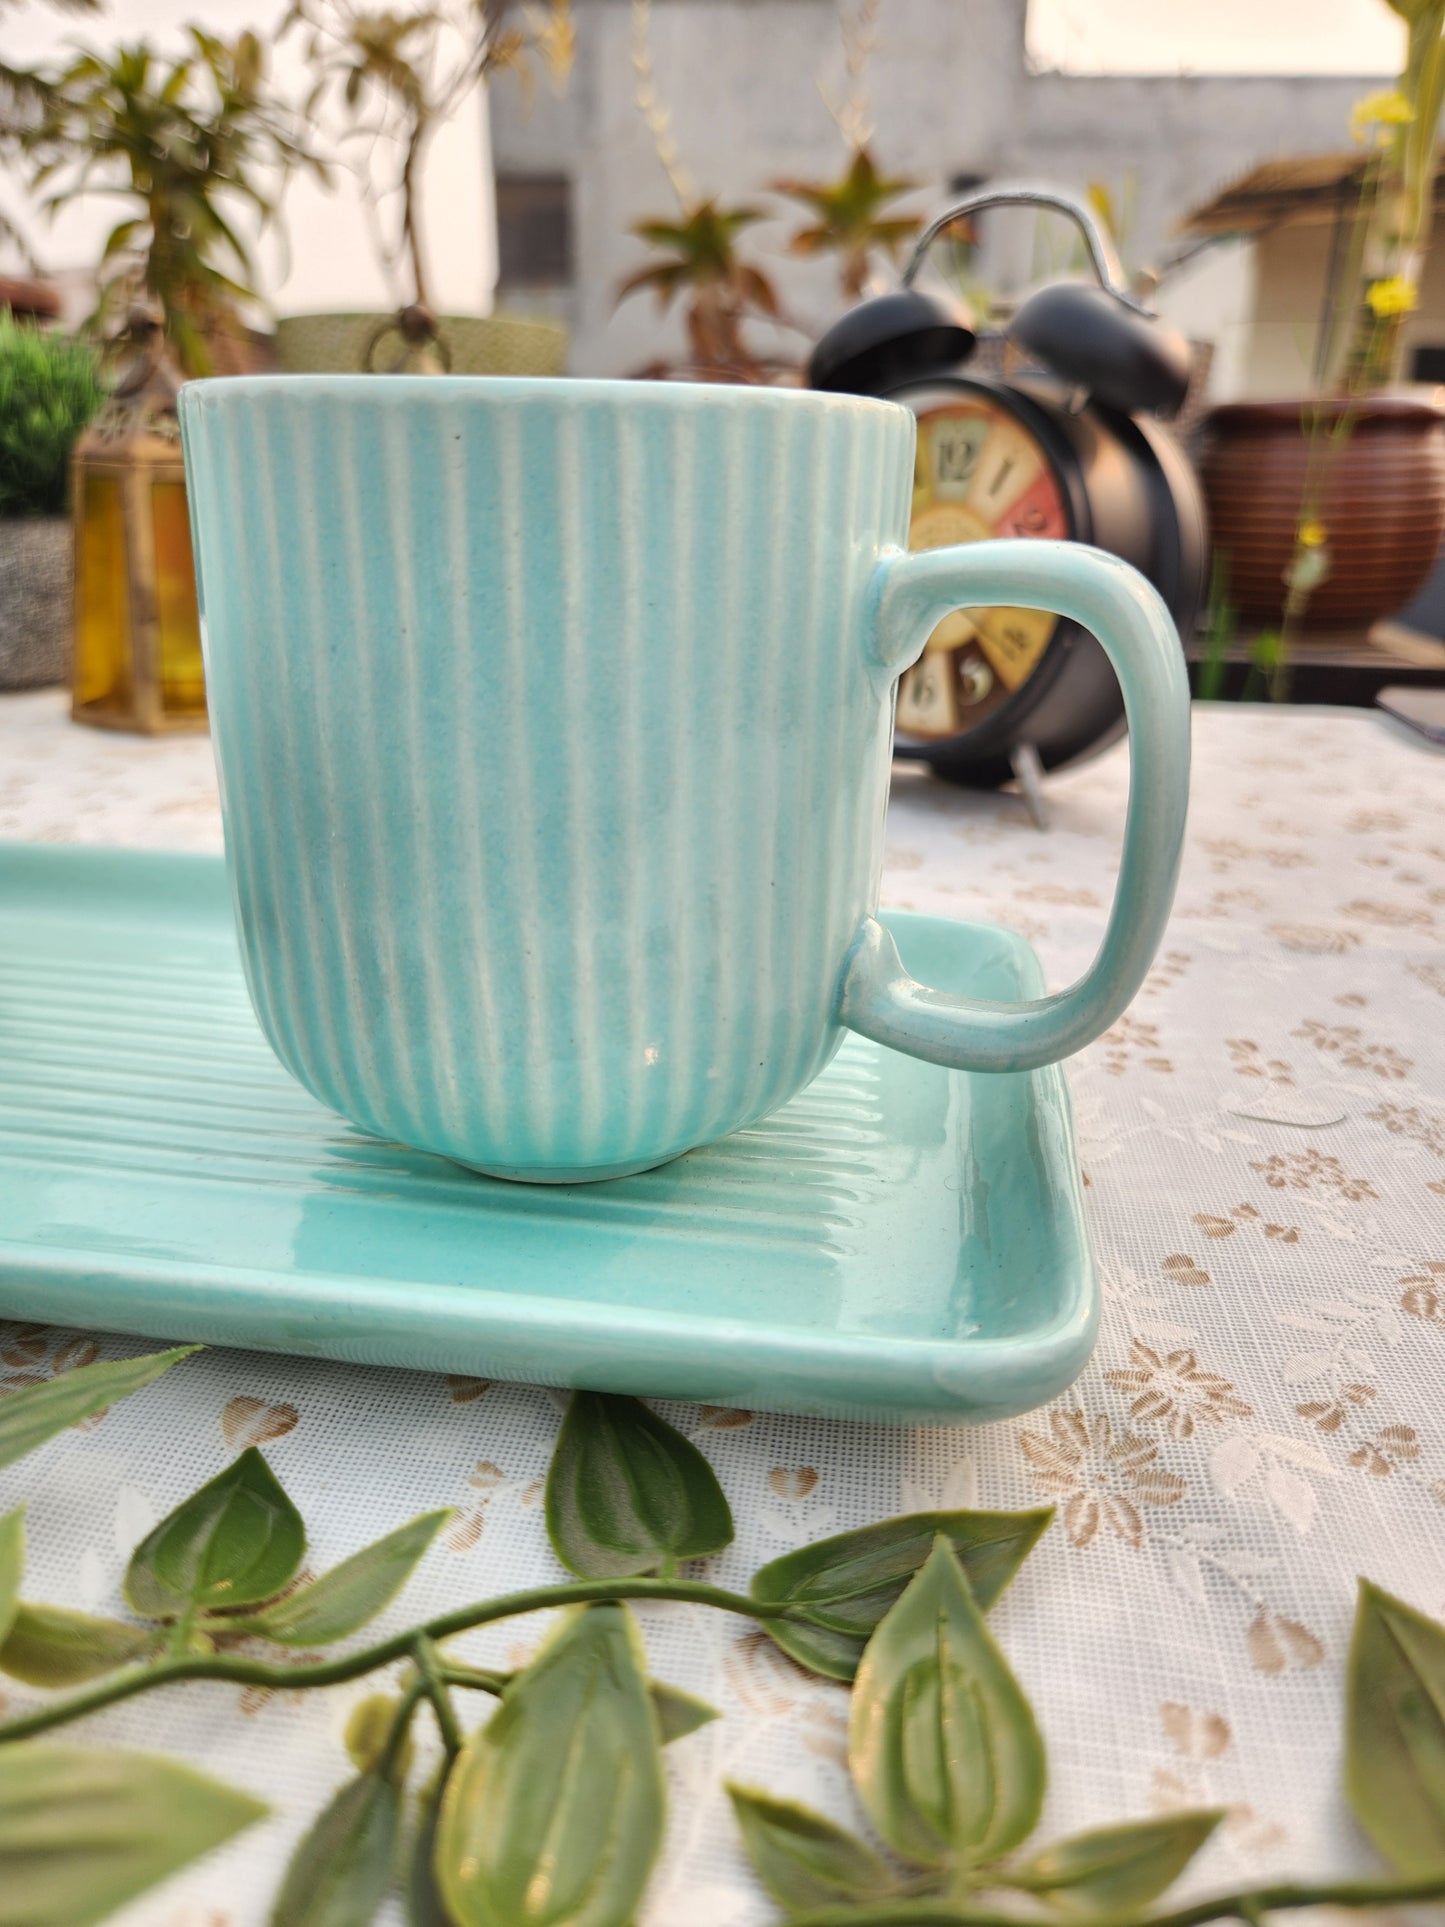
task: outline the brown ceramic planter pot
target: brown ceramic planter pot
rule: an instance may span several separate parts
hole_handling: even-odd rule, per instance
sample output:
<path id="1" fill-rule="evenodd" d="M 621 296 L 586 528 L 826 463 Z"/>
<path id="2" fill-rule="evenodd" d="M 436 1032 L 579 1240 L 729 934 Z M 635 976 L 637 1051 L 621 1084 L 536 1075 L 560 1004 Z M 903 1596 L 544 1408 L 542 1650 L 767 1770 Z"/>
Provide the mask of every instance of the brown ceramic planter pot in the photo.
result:
<path id="1" fill-rule="evenodd" d="M 1445 536 L 1445 414 L 1430 403 L 1406 396 L 1382 395 L 1356 404 L 1354 426 L 1347 442 L 1330 459 L 1321 518 L 1328 531 L 1331 572 L 1311 597 L 1306 622 L 1315 627 L 1363 627 L 1403 606 L 1429 575 Z M 1282 613 L 1285 573 L 1292 559 L 1308 455 L 1299 402 L 1244 402 L 1216 407 L 1203 424 L 1200 468 L 1217 552 L 1228 555 L 1229 600 L 1248 622 L 1278 622 Z"/>

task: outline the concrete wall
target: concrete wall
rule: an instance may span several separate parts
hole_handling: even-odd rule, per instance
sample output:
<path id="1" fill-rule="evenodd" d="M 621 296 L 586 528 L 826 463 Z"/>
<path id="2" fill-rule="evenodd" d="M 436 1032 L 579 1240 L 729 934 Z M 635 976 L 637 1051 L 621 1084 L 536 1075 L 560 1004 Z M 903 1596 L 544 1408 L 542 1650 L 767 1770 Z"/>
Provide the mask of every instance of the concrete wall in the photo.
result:
<path id="1" fill-rule="evenodd" d="M 951 176 L 1029 177 L 1079 189 L 1098 179 L 1135 202 L 1127 252 L 1134 261 L 1158 259 L 1181 215 L 1251 164 L 1280 154 L 1338 149 L 1347 138 L 1350 105 L 1374 82 L 1346 77 L 1077 77 L 1029 73 L 1024 52 L 1025 0 L 888 0 L 867 81 L 879 161 L 926 183 L 915 200 L 920 210 L 937 205 Z M 671 214 L 676 204 L 636 106 L 627 0 L 578 0 L 578 65 L 564 99 L 541 98 L 526 116 L 511 90 L 493 90 L 493 144 L 499 172 L 565 172 L 573 182 L 577 281 L 569 300 L 577 372 L 616 374 L 681 348 L 681 332 L 642 297 L 615 308 L 616 284 L 647 257 L 627 231 L 632 221 Z M 671 110 L 681 153 L 701 192 L 730 201 L 767 201 L 766 185 L 780 175 L 832 177 L 844 164 L 843 142 L 818 93 L 820 74 L 838 89 L 841 61 L 834 0 L 654 0 L 651 39 L 658 89 Z M 791 311 L 812 329 L 826 324 L 840 304 L 832 270 L 782 255 L 790 216 L 757 227 L 755 253 L 775 276 Z M 1035 253 L 1029 234 L 996 218 L 987 245 L 987 277 L 1003 288 L 1026 278 Z M 798 346 L 797 338 L 779 335 L 775 347 Z"/>

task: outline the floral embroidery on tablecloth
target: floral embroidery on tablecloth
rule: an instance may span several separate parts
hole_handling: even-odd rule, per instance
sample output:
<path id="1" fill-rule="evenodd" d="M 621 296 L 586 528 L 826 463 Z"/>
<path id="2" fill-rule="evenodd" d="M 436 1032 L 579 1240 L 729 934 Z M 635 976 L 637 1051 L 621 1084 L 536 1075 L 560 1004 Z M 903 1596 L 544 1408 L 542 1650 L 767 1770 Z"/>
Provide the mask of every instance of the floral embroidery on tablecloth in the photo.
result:
<path id="1" fill-rule="evenodd" d="M 1313 956 L 1345 955 L 1361 943 L 1359 932 L 1346 928 L 1299 922 L 1281 922 L 1268 925 L 1267 930 L 1285 949 Z"/>
<path id="2" fill-rule="evenodd" d="M 0 1397 L 97 1361 L 101 1348 L 93 1336 L 33 1323 L 0 1324 Z M 78 1422 L 78 1429 L 91 1430 L 107 1415 L 102 1411 Z"/>
<path id="3" fill-rule="evenodd" d="M 297 1408 L 293 1403 L 271 1403 L 252 1395 L 238 1395 L 231 1398 L 222 1410 L 220 1424 L 226 1444 L 234 1452 L 239 1453 L 250 1447 L 274 1442 L 294 1429 L 300 1420 Z"/>
<path id="4" fill-rule="evenodd" d="M 1264 1080 L 1278 1085 L 1291 1086 L 1295 1082 L 1289 1062 L 1278 1058 L 1265 1056 L 1259 1044 L 1252 1039 L 1240 1038 L 1229 1038 L 1224 1041 L 1232 1067 L 1237 1076 Z"/>
<path id="5" fill-rule="evenodd" d="M 1286 1840 L 1285 1830 L 1276 1822 L 1260 1818 L 1248 1803 L 1228 1798 L 1210 1767 L 1230 1754 L 1235 1744 L 1230 1722 L 1220 1713 L 1193 1708 L 1178 1702 L 1164 1702 L 1159 1709 L 1160 1722 L 1173 1756 L 1169 1765 L 1156 1767 L 1151 1780 L 1151 1804 L 1157 1812 L 1168 1813 L 1200 1808 L 1223 1807 L 1226 1814 L 1219 1831 L 1220 1843 L 1236 1858 L 1251 1866 L 1276 1853 Z"/>
<path id="6" fill-rule="evenodd" d="M 1231 1237 L 1242 1228 L 1255 1229 L 1266 1238 L 1288 1245 L 1299 1243 L 1301 1235 L 1300 1227 L 1265 1219 L 1258 1209 L 1247 1201 L 1231 1206 L 1228 1216 L 1205 1213 L 1196 1214 L 1191 1221 L 1207 1236 L 1216 1240 Z"/>
<path id="7" fill-rule="evenodd" d="M 1105 1310 L 1097 1360 L 1052 1410 L 963 1429 L 827 1424 L 715 1406 L 665 1409 L 716 1465 L 737 1521 L 737 1543 L 697 1572 L 732 1587 L 784 1549 L 905 1510 L 1058 1504 L 1060 1517 L 994 1611 L 993 1625 L 1047 1726 L 1064 1833 L 1156 1807 L 1224 1806 L 1228 1813 L 1208 1851 L 1241 1862 L 1239 1880 L 1201 1867 L 1203 1884 L 1242 1885 L 1260 1863 L 1282 1878 L 1355 1853 L 1337 1838 L 1339 1710 L 1353 1579 L 1362 1570 L 1433 1614 L 1445 1612 L 1445 1260 L 1436 1236 L 1445 1189 L 1444 761 L 1392 750 L 1382 726 L 1361 715 L 1198 710 L 1192 822 L 1173 927 L 1135 1007 L 1107 1038 L 1067 1065 Z M 129 1546 L 222 1462 L 221 1413 L 246 1398 L 248 1427 L 289 1404 L 301 1423 L 260 1445 L 328 1533 L 327 1565 L 419 1511 L 454 1503 L 459 1546 L 441 1534 L 386 1623 L 396 1627 L 492 1592 L 560 1576 L 543 1536 L 541 1478 L 558 1411 L 546 1395 L 467 1374 L 399 1374 L 214 1351 L 44 1449 L 12 1488 L 36 1520 L 26 1591 L 113 1616 Z M 645 1607 L 639 1616 L 654 1671 L 714 1703 L 725 1716 L 667 1753 L 674 1826 L 640 1927 L 760 1927 L 773 1916 L 744 1866 L 719 1782 L 728 1773 L 860 1824 L 842 1765 L 846 1693 L 798 1671 L 756 1627 L 687 1607 Z M 896 783 L 883 892 L 927 912 L 1009 923 L 1038 945 L 1051 989 L 1074 980 L 1098 948 L 1128 781 L 1123 749 L 1050 777 L 1051 831 L 1040 837 L 1016 797 L 971 795 L 907 774 Z M 292 1840 L 344 1777 L 332 1694 L 266 1701 L 187 1690 L 119 1709 L 97 1740 L 183 1753 L 272 1799 L 279 1817 L 209 1860 L 137 1917 L 137 1927 L 256 1927 L 267 1918 Z M 97 772 L 92 733 L 70 729 L 57 697 L 52 732 L 19 761 L 0 743 L 0 831 L 220 848 L 220 818 L 191 811 L 212 779 L 205 741 L 102 745 L 128 768 Z M 0 1327 L 0 1391 L 89 1355 L 90 1336 L 17 1322 Z M 465 1638 L 479 1665 L 524 1664 L 545 1631 L 533 1620 Z M 1091 1774 L 1105 1729 L 1118 1772 Z M 107 1357 L 148 1348 L 153 1340 L 103 1341 Z M 866 1331 L 868 1300 L 839 1307 Z M 960 1273 L 958 1316 L 974 1315 Z M 916 1253 L 897 1253 L 904 1287 Z"/>
<path id="8" fill-rule="evenodd" d="M 461 1374 L 447 1374 L 444 1381 L 448 1398 L 452 1403 L 460 1405 L 472 1404 L 484 1396 L 491 1387 L 493 1381 L 483 1377 Z"/>
<path id="9" fill-rule="evenodd" d="M 1190 1254 L 1176 1253 L 1160 1259 L 1160 1268 L 1168 1282 L 1197 1287 L 1206 1286 L 1212 1282 L 1210 1274 L 1198 1264 Z"/>
<path id="10" fill-rule="evenodd" d="M 1129 1416 L 1141 1423 L 1165 1422 L 1172 1438 L 1185 1439 L 1192 1437 L 1197 1422 L 1222 1423 L 1229 1416 L 1250 1416 L 1253 1408 L 1239 1396 L 1231 1381 L 1200 1366 L 1192 1349 L 1180 1349 L 1163 1355 L 1137 1337 L 1130 1342 L 1131 1366 L 1105 1371 L 1105 1381 L 1116 1388 L 1133 1394 Z"/>
<path id="11" fill-rule="evenodd" d="M 1161 1051 L 1158 1025 L 1125 1014 L 1105 1033 L 1098 1047 L 1103 1055 L 1103 1067 L 1110 1075 L 1121 1076 L 1129 1069 L 1136 1055 L 1145 1068 L 1158 1073 L 1172 1073 L 1174 1067 L 1168 1056 Z"/>
<path id="12" fill-rule="evenodd" d="M 1288 871 L 1312 865 L 1314 860 L 1306 851 L 1282 845 L 1260 845 L 1247 843 L 1235 838 L 1203 836 L 1197 839 L 1197 846 L 1213 858 L 1216 873 L 1228 872 L 1241 863 L 1255 862 L 1277 871 Z"/>
<path id="13" fill-rule="evenodd" d="M 1428 1261 L 1423 1274 L 1408 1276 L 1400 1280 L 1403 1289 L 1400 1303 L 1405 1311 L 1415 1317 L 1445 1327 L 1445 1261 Z"/>
<path id="14" fill-rule="evenodd" d="M 1081 1549 L 1092 1543 L 1102 1526 L 1136 1549 L 1143 1544 L 1146 1529 L 1140 1506 L 1169 1506 L 1179 1503 L 1186 1491 L 1187 1481 L 1158 1463 L 1159 1446 L 1141 1435 L 1115 1429 L 1108 1413 L 1054 1410 L 1049 1412 L 1049 1434 L 1021 1430 L 1018 1439 L 1036 1485 L 1063 1499 L 1061 1518 L 1071 1543 Z"/>
<path id="15" fill-rule="evenodd" d="M 1271 1188 L 1311 1192 L 1316 1190 L 1332 1192 L 1353 1203 L 1378 1199 L 1379 1193 L 1367 1178 L 1347 1175 L 1340 1158 L 1311 1148 L 1307 1151 L 1274 1154 L 1260 1161 L 1251 1161 L 1250 1168 L 1260 1173 Z"/>
<path id="16" fill-rule="evenodd" d="M 1435 919 L 1431 911 L 1381 900 L 1356 898 L 1342 906 L 1342 914 L 1359 921 L 1370 923 L 1389 929 L 1412 929 L 1424 931 L 1434 928 Z"/>
<path id="17" fill-rule="evenodd" d="M 485 1528 L 487 1508 L 496 1496 L 511 1483 L 499 1465 L 488 1459 L 476 1462 L 466 1479 L 466 1493 L 458 1507 L 458 1515 L 443 1534 L 442 1543 L 449 1551 L 466 1552 L 476 1546 Z"/>
<path id="18" fill-rule="evenodd" d="M 1413 1067 L 1413 1061 L 1387 1044 L 1368 1042 L 1356 1026 L 1330 1026 L 1316 1020 L 1307 1020 L 1291 1034 L 1311 1044 L 1323 1054 L 1336 1056 L 1343 1067 L 1368 1071 L 1381 1078 L 1403 1080 Z"/>
<path id="19" fill-rule="evenodd" d="M 1390 1133 L 1421 1145 L 1435 1156 L 1445 1158 L 1445 1113 L 1428 1113 L 1416 1106 L 1403 1106 L 1387 1101 L 1364 1114 L 1371 1120 L 1382 1124 Z"/>

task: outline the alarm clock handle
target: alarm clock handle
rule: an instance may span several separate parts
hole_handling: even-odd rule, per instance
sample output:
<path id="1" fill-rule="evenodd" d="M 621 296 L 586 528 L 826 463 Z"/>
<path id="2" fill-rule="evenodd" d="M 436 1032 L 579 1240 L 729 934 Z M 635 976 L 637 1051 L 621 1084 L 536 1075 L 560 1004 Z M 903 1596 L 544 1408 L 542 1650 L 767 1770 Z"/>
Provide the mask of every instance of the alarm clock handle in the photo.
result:
<path id="1" fill-rule="evenodd" d="M 1112 1024 L 1135 996 L 1158 948 L 1174 897 L 1186 818 L 1190 746 L 1189 689 L 1176 627 L 1156 590 L 1120 558 L 1077 543 L 1001 540 L 911 553 L 892 551 L 879 564 L 872 583 L 873 668 L 889 684 L 918 657 L 929 634 L 943 616 L 960 607 L 1006 605 L 1048 610 L 1072 618 L 1096 635 L 1118 674 L 1129 724 L 1131 782 L 1118 883 L 1102 946 L 1089 970 L 1069 989 L 1034 1001 L 1012 1004 L 971 999 L 920 984 L 906 972 L 891 934 L 873 916 L 864 918 L 844 966 L 836 1012 L 842 1024 L 889 1047 L 948 1067 L 972 1071 L 1024 1071 L 1055 1062 L 1088 1044 Z"/>

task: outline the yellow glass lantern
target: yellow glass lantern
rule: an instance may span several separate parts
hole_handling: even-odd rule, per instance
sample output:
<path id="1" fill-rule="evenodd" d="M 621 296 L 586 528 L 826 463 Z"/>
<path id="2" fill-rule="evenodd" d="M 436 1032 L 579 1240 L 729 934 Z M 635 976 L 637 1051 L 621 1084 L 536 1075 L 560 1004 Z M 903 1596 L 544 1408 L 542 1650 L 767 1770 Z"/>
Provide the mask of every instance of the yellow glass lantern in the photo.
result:
<path id="1" fill-rule="evenodd" d="M 75 553 L 72 715 L 77 721 L 152 734 L 205 728 L 206 705 L 191 543 L 175 398 L 181 379 L 166 353 L 163 329 L 157 317 L 139 310 L 131 315 L 120 343 L 127 356 L 111 398 L 76 447 L 72 471 Z"/>

